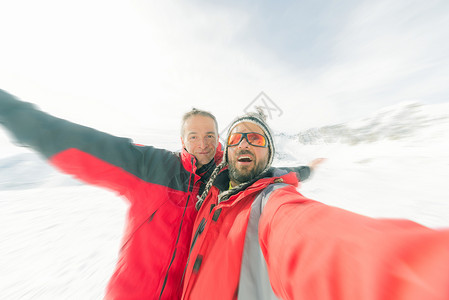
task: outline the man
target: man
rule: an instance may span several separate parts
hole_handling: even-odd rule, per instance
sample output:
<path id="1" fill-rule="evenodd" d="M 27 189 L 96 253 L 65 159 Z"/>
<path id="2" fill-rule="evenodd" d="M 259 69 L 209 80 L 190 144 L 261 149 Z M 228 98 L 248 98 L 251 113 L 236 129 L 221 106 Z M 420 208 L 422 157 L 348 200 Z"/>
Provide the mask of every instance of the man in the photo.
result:
<path id="1" fill-rule="evenodd" d="M 194 110 L 185 115 L 182 130 L 181 138 L 183 149 L 180 153 L 174 153 L 166 150 L 134 145 L 130 140 L 113 136 L 54 117 L 35 109 L 30 103 L 22 102 L 0 90 L 0 121 L 15 137 L 20 143 L 31 146 L 62 171 L 72 174 L 85 182 L 109 188 L 128 198 L 130 206 L 123 240 L 116 269 L 107 287 L 106 299 L 175 299 L 180 297 L 181 280 L 187 257 L 193 223 L 196 213 L 194 206 L 199 191 L 222 156 L 218 139 L 216 122 L 214 116 L 204 111 Z"/>
<path id="2" fill-rule="evenodd" d="M 222 153 L 218 138 L 217 122 L 214 116 L 207 112 L 194 109 L 183 116 L 181 131 L 182 152 L 176 153 L 148 146 L 137 146 L 128 139 L 113 136 L 51 116 L 34 108 L 32 104 L 20 101 L 13 96 L 0 90 L 0 121 L 14 136 L 20 143 L 32 147 L 62 171 L 69 173 L 86 182 L 114 190 L 128 199 L 130 205 L 123 242 L 116 269 L 107 287 L 105 299 L 179 299 L 181 295 L 183 273 L 187 259 L 194 220 L 196 215 L 195 204 L 216 165 L 221 161 Z M 296 170 L 303 181 L 307 178 L 311 169 L 307 167 L 297 167 Z"/>
<path id="3" fill-rule="evenodd" d="M 433 230 L 412 222 L 403 220 L 377 220 L 325 205 L 302 196 L 297 190 L 298 181 L 292 173 L 283 175 L 270 167 L 275 150 L 270 129 L 261 115 L 250 114 L 236 119 L 230 128 L 222 162 L 213 172 L 199 203 L 200 209 L 197 216 L 184 283 L 183 299 L 312 299 L 316 300 L 347 299 L 398 300 L 449 299 L 449 230 Z"/>

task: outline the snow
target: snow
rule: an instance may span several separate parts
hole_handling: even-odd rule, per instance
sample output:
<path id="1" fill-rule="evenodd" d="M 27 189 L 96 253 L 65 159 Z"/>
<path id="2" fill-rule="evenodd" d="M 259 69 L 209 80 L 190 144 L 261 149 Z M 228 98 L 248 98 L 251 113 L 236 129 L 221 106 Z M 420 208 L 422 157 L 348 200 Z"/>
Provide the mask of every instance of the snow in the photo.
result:
<path id="1" fill-rule="evenodd" d="M 101 299 L 105 285 L 113 270 L 124 218 L 125 207 L 112 193 L 86 186 L 63 187 L 35 188 L 20 191 L 8 190 L 0 192 L 0 234 L 2 241 L 0 248 L 0 281 L 1 299 Z"/>
<path id="2" fill-rule="evenodd" d="M 61 174 L 43 161 L 39 156 L 27 150 L 12 146 L 5 135 L 0 135 L 0 254 L 0 299 L 101 299 L 107 282 L 113 271 L 119 249 L 127 207 L 125 201 L 110 191 L 82 184 L 67 175 Z M 434 228 L 449 227 L 449 193 L 447 189 L 449 174 L 449 104 L 422 105 L 415 103 L 405 103 L 373 113 L 366 118 L 347 123 L 311 129 L 293 134 L 276 133 L 277 151 L 274 164 L 278 166 L 291 166 L 305 164 L 317 157 L 328 158 L 299 189 L 306 197 L 373 217 L 406 218 Z M 175 151 L 180 146 L 177 132 L 153 130 L 139 133 L 137 142 L 151 144 L 151 140 L 158 140 L 157 146 Z"/>

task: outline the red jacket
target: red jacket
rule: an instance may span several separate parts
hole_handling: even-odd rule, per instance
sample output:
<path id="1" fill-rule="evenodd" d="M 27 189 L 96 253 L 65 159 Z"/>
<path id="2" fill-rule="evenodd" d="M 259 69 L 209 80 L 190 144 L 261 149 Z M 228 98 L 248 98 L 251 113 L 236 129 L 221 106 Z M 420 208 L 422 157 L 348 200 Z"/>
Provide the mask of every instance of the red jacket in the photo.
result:
<path id="1" fill-rule="evenodd" d="M 195 204 L 199 190 L 222 157 L 222 153 L 220 144 L 213 161 L 199 170 L 196 169 L 196 159 L 184 150 L 180 154 L 152 147 L 135 145 L 128 139 L 113 136 L 51 116 L 34 108 L 31 104 L 19 101 L 0 90 L 0 121 L 14 136 L 20 143 L 32 147 L 46 157 L 50 162 L 63 171 L 74 175 L 85 182 L 109 188 L 126 197 L 130 204 L 125 233 L 116 269 L 109 283 L 106 294 L 106 299 L 134 300 L 151 299 L 179 299 L 182 291 L 181 281 L 187 259 L 193 223 L 196 215 Z"/>
<path id="2" fill-rule="evenodd" d="M 184 284 L 183 299 L 261 299 L 272 293 L 282 299 L 298 299 L 329 300 L 333 299 L 356 300 L 438 300 L 449 299 L 449 230 L 433 230 L 410 221 L 402 220 L 373 219 L 330 206 L 305 198 L 295 189 L 298 183 L 295 176 L 290 173 L 280 177 L 264 178 L 219 204 L 217 200 L 220 190 L 225 190 L 228 183 L 227 175 L 219 176 L 201 207 L 195 222 L 193 239 Z M 253 233 L 260 255 L 261 266 L 257 268 L 257 252 L 248 245 L 251 224 L 256 224 Z M 263 279 L 256 278 L 267 272 L 267 286 L 263 286 Z M 269 188 L 274 189 L 271 193 L 265 193 Z M 261 217 L 253 219 L 257 212 Z M 260 209 L 255 203 L 262 203 Z"/>

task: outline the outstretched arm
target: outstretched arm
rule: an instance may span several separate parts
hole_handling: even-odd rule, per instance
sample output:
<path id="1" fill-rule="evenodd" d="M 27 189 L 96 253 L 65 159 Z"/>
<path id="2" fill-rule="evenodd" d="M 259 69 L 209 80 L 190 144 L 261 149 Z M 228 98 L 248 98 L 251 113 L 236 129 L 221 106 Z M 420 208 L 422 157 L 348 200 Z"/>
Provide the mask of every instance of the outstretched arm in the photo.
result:
<path id="1" fill-rule="evenodd" d="M 449 274 L 446 269 L 449 264 L 449 230 L 434 230 L 406 220 L 376 219 L 370 218 L 304 198 L 291 186 L 273 192 L 263 211 L 259 224 L 259 240 L 267 264 L 271 284 L 276 294 L 283 299 L 355 299 L 392 300 L 449 299 Z"/>
<path id="2" fill-rule="evenodd" d="M 33 104 L 22 101 L 0 89 L 0 122 L 12 135 L 18 143 L 32 148 L 41 154 L 52 163 L 65 172 L 73 175 L 89 183 L 107 187 L 123 193 L 130 185 L 130 180 L 134 182 L 136 178 L 143 179 L 150 182 L 155 178 L 171 167 L 176 167 L 177 159 L 171 152 L 151 147 L 142 147 L 134 145 L 131 140 L 114 136 L 52 116 L 37 109 Z"/>

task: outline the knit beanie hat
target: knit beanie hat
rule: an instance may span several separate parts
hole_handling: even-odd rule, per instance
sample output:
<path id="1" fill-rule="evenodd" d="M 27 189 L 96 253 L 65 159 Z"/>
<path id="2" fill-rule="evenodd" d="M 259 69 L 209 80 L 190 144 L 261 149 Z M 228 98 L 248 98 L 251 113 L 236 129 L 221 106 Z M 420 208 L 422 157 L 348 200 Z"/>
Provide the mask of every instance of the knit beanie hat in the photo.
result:
<path id="1" fill-rule="evenodd" d="M 263 171 L 259 174 L 253 179 L 248 182 L 242 183 L 239 185 L 228 191 L 223 192 L 220 196 L 219 202 L 233 194 L 245 188 L 262 177 L 268 171 L 271 166 L 274 157 L 275 151 L 275 147 L 273 141 L 272 132 L 267 123 L 266 122 L 266 117 L 262 109 L 258 107 L 256 112 L 251 112 L 244 115 L 236 118 L 231 124 L 228 129 L 226 141 L 234 127 L 241 123 L 246 122 L 252 123 L 258 125 L 263 131 L 268 143 L 268 147 L 269 155 L 267 163 Z M 210 189 L 218 174 L 224 167 L 228 165 L 228 146 L 226 142 L 225 145 L 222 162 L 216 167 L 207 183 L 205 188 L 201 196 L 198 196 L 198 200 L 196 206 L 198 210 L 206 197 Z"/>

